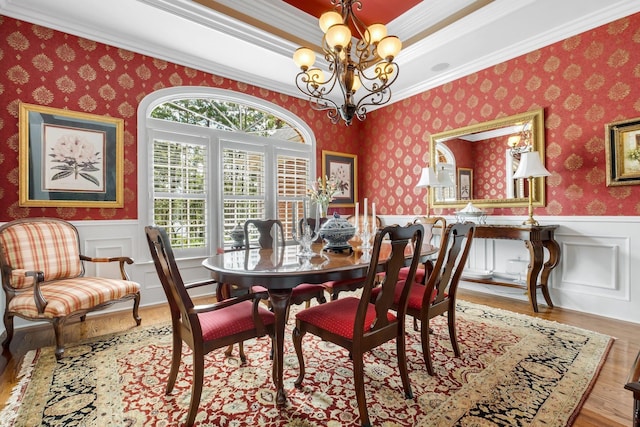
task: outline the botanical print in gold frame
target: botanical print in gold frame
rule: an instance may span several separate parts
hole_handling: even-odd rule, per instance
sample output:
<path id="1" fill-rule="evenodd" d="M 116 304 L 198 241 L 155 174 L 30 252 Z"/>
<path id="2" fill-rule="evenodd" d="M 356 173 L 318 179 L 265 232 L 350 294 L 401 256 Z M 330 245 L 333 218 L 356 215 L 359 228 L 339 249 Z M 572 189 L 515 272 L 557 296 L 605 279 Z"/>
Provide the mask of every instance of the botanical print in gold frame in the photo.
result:
<path id="1" fill-rule="evenodd" d="M 354 207 L 358 196 L 357 189 L 357 155 L 324 150 L 322 152 L 322 177 L 330 177 L 333 175 L 338 179 L 348 184 L 345 190 L 334 195 L 334 200 L 330 205 L 333 207 Z"/>
<path id="2" fill-rule="evenodd" d="M 19 205 L 29 207 L 78 207 L 119 208 L 123 207 L 124 120 L 115 118 L 36 105 L 21 103 L 19 110 L 19 173 L 20 177 L 19 192 Z"/>
<path id="3" fill-rule="evenodd" d="M 640 118 L 636 118 L 605 124 L 606 177 L 606 186 L 634 185 L 640 183 Z"/>

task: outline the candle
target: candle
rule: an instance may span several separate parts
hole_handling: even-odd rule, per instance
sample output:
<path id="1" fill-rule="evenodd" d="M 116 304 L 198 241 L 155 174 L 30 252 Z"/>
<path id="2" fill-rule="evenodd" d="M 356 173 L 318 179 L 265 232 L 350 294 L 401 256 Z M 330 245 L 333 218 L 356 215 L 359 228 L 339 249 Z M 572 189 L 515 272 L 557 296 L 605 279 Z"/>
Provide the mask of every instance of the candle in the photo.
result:
<path id="1" fill-rule="evenodd" d="M 368 198 L 364 198 L 364 205 L 363 224 L 365 229 L 368 224 L 368 217 L 367 219 L 368 213 Z"/>
<path id="2" fill-rule="evenodd" d="M 376 210 L 376 206 L 375 202 L 373 203 L 372 204 L 372 222 L 371 226 L 372 230 L 372 234 L 376 234 L 375 233 L 377 229 Z"/>
<path id="3" fill-rule="evenodd" d="M 355 205 L 355 227 L 357 231 L 359 229 L 358 225 L 359 221 L 359 202 L 356 202 Z"/>

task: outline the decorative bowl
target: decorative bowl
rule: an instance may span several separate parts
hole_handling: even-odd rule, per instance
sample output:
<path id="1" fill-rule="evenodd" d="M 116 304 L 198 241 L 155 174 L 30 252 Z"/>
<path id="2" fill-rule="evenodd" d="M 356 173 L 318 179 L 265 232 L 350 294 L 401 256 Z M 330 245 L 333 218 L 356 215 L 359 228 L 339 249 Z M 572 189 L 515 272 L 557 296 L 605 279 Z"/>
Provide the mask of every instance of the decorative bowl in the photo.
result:
<path id="1" fill-rule="evenodd" d="M 340 217 L 339 213 L 334 213 L 332 218 L 322 225 L 319 232 L 320 237 L 324 239 L 327 243 L 322 250 L 329 251 L 340 252 L 346 250 L 352 251 L 352 246 L 347 242 L 355 236 L 355 227 L 345 219 Z"/>
<path id="2" fill-rule="evenodd" d="M 484 224 L 486 220 L 486 212 L 483 211 L 476 207 L 470 202 L 465 206 L 465 208 L 455 212 L 457 222 L 462 222 L 469 221 L 474 222 L 476 221 L 482 224 Z"/>

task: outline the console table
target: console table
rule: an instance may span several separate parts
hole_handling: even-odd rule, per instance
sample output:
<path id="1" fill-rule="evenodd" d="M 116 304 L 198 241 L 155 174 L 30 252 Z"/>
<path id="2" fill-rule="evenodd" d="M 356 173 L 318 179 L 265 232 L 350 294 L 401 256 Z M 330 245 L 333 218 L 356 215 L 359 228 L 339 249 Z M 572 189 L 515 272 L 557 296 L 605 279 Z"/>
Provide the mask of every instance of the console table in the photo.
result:
<path id="1" fill-rule="evenodd" d="M 512 283 L 491 279 L 464 278 L 465 281 L 520 288 L 527 289 L 528 297 L 534 311 L 538 313 L 538 308 L 536 290 L 540 288 L 548 306 L 553 307 L 547 284 L 550 273 L 559 263 L 561 255 L 561 249 L 554 237 L 554 232 L 559 225 L 497 225 L 477 224 L 473 238 L 523 240 L 528 250 L 530 257 L 528 268 L 526 284 Z M 549 257 L 548 261 L 544 263 L 544 248 L 548 249 Z"/>

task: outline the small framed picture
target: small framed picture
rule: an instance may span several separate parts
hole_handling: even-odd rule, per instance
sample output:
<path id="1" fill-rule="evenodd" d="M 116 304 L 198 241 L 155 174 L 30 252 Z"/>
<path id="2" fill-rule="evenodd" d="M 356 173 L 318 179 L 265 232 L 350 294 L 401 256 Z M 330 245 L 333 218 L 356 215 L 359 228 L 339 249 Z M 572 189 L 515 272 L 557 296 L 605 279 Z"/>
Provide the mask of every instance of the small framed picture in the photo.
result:
<path id="1" fill-rule="evenodd" d="M 605 124 L 606 175 L 606 186 L 636 185 L 640 183 L 640 118 L 637 118 Z"/>
<path id="2" fill-rule="evenodd" d="M 457 168 L 457 176 L 458 200 L 469 200 L 473 199 L 473 169 L 467 168 Z"/>
<path id="3" fill-rule="evenodd" d="M 322 174 L 323 178 L 333 176 L 340 181 L 347 184 L 343 190 L 334 196 L 334 200 L 331 204 L 332 207 L 354 207 L 357 199 L 357 175 L 358 171 L 357 166 L 357 155 L 323 150 L 322 153 Z"/>
<path id="4" fill-rule="evenodd" d="M 19 110 L 19 206 L 48 207 L 77 207 L 118 208 L 123 207 L 124 120 L 120 119 L 36 105 L 21 103 Z"/>

